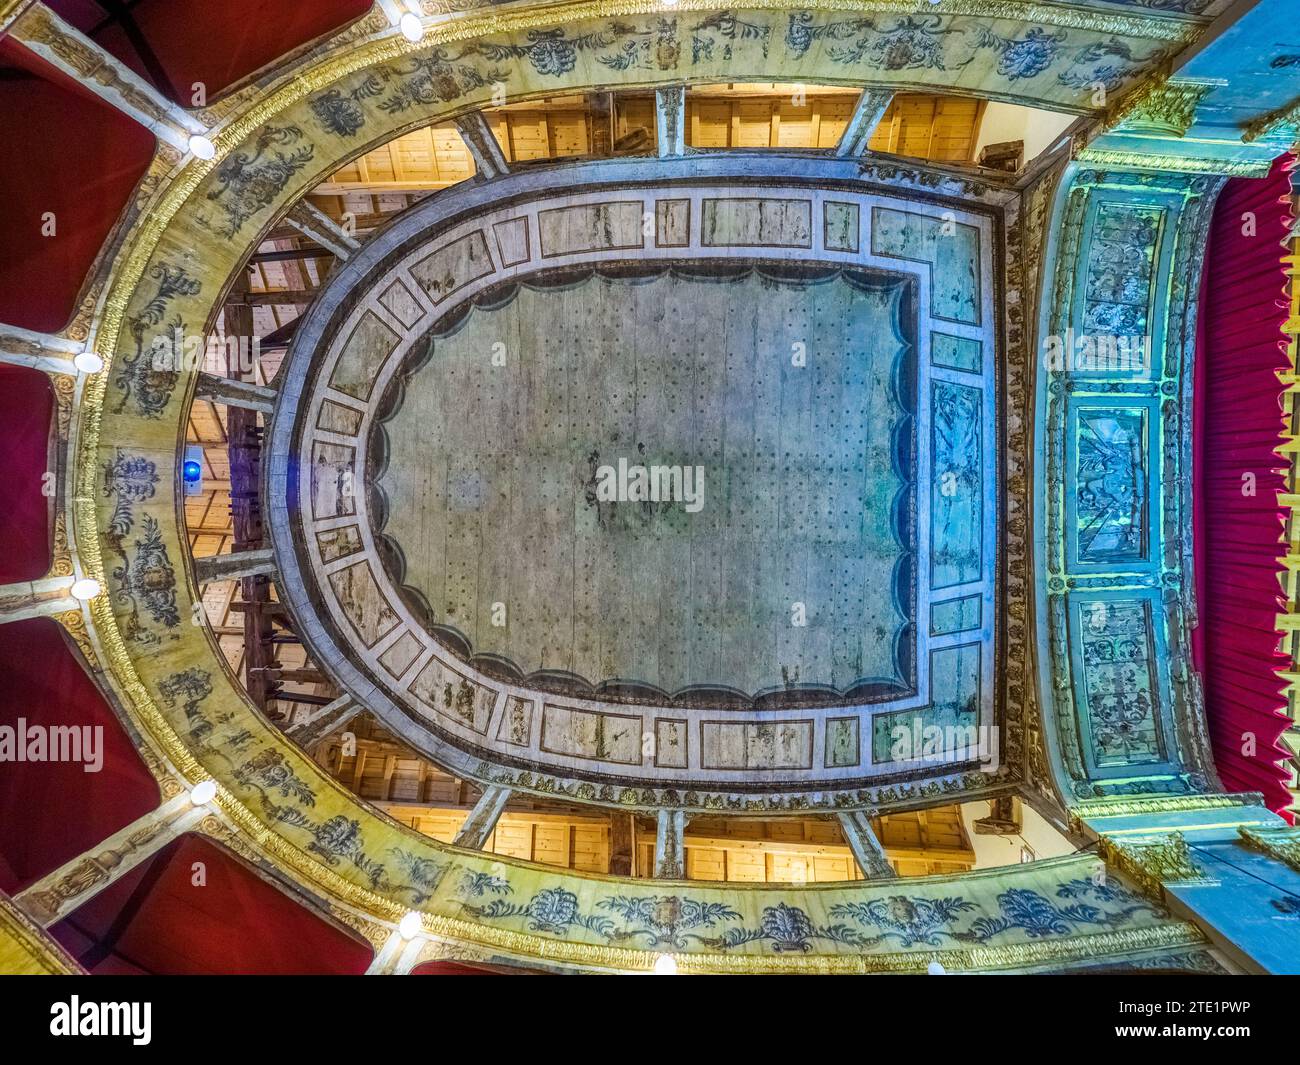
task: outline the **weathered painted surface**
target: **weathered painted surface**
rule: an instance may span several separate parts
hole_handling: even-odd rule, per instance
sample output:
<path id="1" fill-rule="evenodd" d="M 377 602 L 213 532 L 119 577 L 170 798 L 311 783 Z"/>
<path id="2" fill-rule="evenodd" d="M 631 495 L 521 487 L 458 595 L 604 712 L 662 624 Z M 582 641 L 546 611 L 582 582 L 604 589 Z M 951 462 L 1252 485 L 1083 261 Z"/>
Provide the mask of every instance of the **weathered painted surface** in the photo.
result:
<path id="1" fill-rule="evenodd" d="M 550 671 L 596 684 L 619 681 L 674 695 L 694 688 L 751 695 L 813 686 L 838 692 L 911 688 L 895 650 L 915 597 L 895 584 L 904 554 L 915 550 L 915 523 L 895 520 L 897 508 L 915 509 L 910 394 L 914 389 L 914 318 L 903 320 L 909 280 L 898 275 L 825 273 L 812 283 L 772 268 L 695 269 L 635 277 L 568 275 L 491 292 L 450 334 L 430 340 L 427 361 L 404 385 L 400 410 L 385 424 L 388 463 L 378 482 L 388 499 L 384 533 L 401 548 L 402 582 L 424 596 L 434 624 L 462 638 L 473 653 L 510 662 L 524 676 Z M 692 471 L 651 487 L 658 500 L 602 499 L 602 480 L 613 483 L 620 459 L 631 469 Z"/>
<path id="2" fill-rule="evenodd" d="M 996 510 L 993 216 L 846 185 L 658 182 L 582 192 L 572 181 L 655 172 L 632 163 L 576 167 L 520 200 L 540 179 L 513 174 L 473 219 L 441 227 L 436 202 L 348 262 L 309 323 L 287 373 L 275 429 L 287 446 L 296 419 L 300 464 L 273 457 L 272 483 L 314 469 L 311 513 L 276 494 L 272 504 L 289 600 L 324 623 L 307 638 L 353 694 L 443 763 L 469 757 L 493 766 L 492 780 L 528 789 L 528 772 L 569 773 L 576 798 L 651 802 L 646 785 L 677 788 L 687 804 L 716 809 L 738 779 L 761 780 L 771 797 L 998 761 L 995 739 L 974 733 L 998 717 L 993 656 Z M 338 386 L 337 365 L 378 361 L 365 402 Z M 668 498 L 640 500 L 629 488 L 632 469 L 680 468 L 662 479 Z M 293 518 L 312 531 L 303 553 L 287 535 Z M 401 339 L 359 328 L 373 316 Z M 345 491 L 363 480 L 377 492 Z M 337 407 L 359 415 L 344 426 Z"/>

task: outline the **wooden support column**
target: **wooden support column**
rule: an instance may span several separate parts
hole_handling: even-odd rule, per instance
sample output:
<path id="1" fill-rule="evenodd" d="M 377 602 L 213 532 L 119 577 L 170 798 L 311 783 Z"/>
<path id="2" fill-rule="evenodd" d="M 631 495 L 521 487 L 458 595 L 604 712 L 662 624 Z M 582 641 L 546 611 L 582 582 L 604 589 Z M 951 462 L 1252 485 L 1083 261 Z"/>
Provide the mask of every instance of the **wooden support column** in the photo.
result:
<path id="1" fill-rule="evenodd" d="M 330 678 L 320 670 L 312 668 L 290 669 L 271 667 L 261 667 L 260 670 L 270 683 L 281 683 L 286 682 L 308 684 L 326 684 L 331 683 Z"/>
<path id="2" fill-rule="evenodd" d="M 453 841 L 455 846 L 481 850 L 491 835 L 512 793 L 511 789 L 503 787 L 487 786 L 479 800 L 475 805 Z"/>
<path id="3" fill-rule="evenodd" d="M 326 737 L 344 726 L 365 708 L 348 695 L 344 695 L 316 709 L 296 717 L 293 723 L 284 730 L 285 734 L 307 750 L 311 750 Z"/>
<path id="4" fill-rule="evenodd" d="M 656 128 L 659 158 L 680 157 L 686 155 L 685 136 L 685 104 L 686 92 L 684 84 L 656 89 Z"/>
<path id="5" fill-rule="evenodd" d="M 72 360 L 85 349 L 81 343 L 59 336 L 34 332 L 15 326 L 0 324 L 0 362 L 39 370 L 52 374 L 77 375 L 79 371 Z"/>
<path id="6" fill-rule="evenodd" d="M 1022 831 L 1014 795 L 1006 795 L 990 800 L 989 816 L 974 821 L 973 827 L 976 834 L 985 835 L 1016 835 Z"/>
<path id="7" fill-rule="evenodd" d="M 285 219 L 288 224 L 332 254 L 341 261 L 345 261 L 362 246 L 354 237 L 316 207 L 305 199 L 299 201 L 290 211 Z"/>
<path id="8" fill-rule="evenodd" d="M 302 704 L 306 704 L 321 707 L 326 706 L 333 702 L 335 697 L 330 695 L 318 695 L 310 693 L 279 690 L 268 691 L 268 698 L 273 698 L 279 701 Z M 269 715 L 278 720 L 281 714 Z"/>
<path id="9" fill-rule="evenodd" d="M 231 476 L 231 506 L 234 535 L 233 552 L 240 553 L 262 550 L 264 541 L 260 482 L 263 429 L 259 423 L 259 412 L 240 406 L 229 406 L 227 421 L 228 447 Z M 272 618 L 266 611 L 271 599 L 271 580 L 265 572 L 241 577 L 241 597 L 244 602 L 245 685 L 253 704 L 265 713 L 272 689 L 260 669 L 279 667 L 274 651 Z M 246 270 L 238 278 L 224 311 L 225 334 L 240 339 L 249 338 L 250 348 L 254 330 L 253 311 L 248 302 L 249 281 Z M 243 367 L 227 365 L 229 378 L 241 379 Z"/>
<path id="10" fill-rule="evenodd" d="M 657 831 L 654 855 L 654 865 L 653 876 L 657 879 L 685 879 L 685 812 L 680 810 L 674 811 L 660 809 L 657 816 Z"/>
<path id="11" fill-rule="evenodd" d="M 509 164 L 484 115 L 480 112 L 472 112 L 456 120 L 456 124 L 467 149 L 474 161 L 478 175 L 488 181 L 509 173 Z"/>
<path id="12" fill-rule="evenodd" d="M 869 816 L 860 810 L 849 813 L 839 813 L 838 818 L 849 847 L 866 879 L 891 879 L 897 876 L 872 828 Z"/>
<path id="13" fill-rule="evenodd" d="M 609 871 L 611 875 L 636 876 L 635 865 L 636 856 L 635 847 L 634 815 L 630 813 L 615 812 L 610 815 L 610 862 Z"/>
<path id="14" fill-rule="evenodd" d="M 40 3 L 24 11 L 9 28 L 11 34 L 43 59 L 79 84 L 155 134 L 160 140 L 188 154 L 191 136 L 207 132 L 204 124 L 183 108 L 169 100 L 130 68 Z"/>
<path id="15" fill-rule="evenodd" d="M 594 92 L 586 94 L 586 108 L 589 114 L 590 150 L 592 155 L 603 158 L 613 154 L 613 144 L 615 139 L 613 97 L 612 92 Z"/>
<path id="16" fill-rule="evenodd" d="M 36 617 L 50 616 L 73 610 L 80 611 L 81 603 L 72 597 L 69 591 L 74 582 L 73 576 L 45 578 L 14 584 L 0 585 L 0 624 Z"/>
<path id="17" fill-rule="evenodd" d="M 305 289 L 267 290 L 247 293 L 247 302 L 253 306 L 298 306 L 311 303 L 319 293 L 319 289 Z M 267 346 L 267 337 L 262 337 L 260 346 L 264 351 Z"/>
<path id="18" fill-rule="evenodd" d="M 219 376 L 204 372 L 199 375 L 196 391 L 197 398 L 228 406 L 233 406 L 270 415 L 274 407 L 276 393 L 274 389 L 237 379 Z"/>
<path id="19" fill-rule="evenodd" d="M 260 548 L 255 550 L 236 551 L 231 553 L 203 557 L 195 560 L 195 576 L 199 585 L 215 581 L 247 578 L 273 574 L 276 568 L 272 548 Z"/>
<path id="20" fill-rule="evenodd" d="M 15 900 L 20 907 L 45 927 L 49 927 L 193 827 L 208 813 L 207 807 L 193 804 L 188 793 L 182 793 L 109 837 L 98 847 L 68 862 L 19 894 Z"/>
<path id="21" fill-rule="evenodd" d="M 893 96 L 891 90 L 865 89 L 861 94 L 834 154 L 841 157 L 859 157 L 868 150 L 868 145 Z"/>

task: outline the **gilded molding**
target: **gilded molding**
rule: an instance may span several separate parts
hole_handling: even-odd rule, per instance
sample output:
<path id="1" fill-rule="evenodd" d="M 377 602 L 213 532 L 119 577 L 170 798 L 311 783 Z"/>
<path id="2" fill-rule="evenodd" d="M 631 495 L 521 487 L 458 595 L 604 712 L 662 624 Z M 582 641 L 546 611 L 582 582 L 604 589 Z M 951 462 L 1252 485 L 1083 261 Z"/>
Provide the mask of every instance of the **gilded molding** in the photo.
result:
<path id="1" fill-rule="evenodd" d="M 1266 177 L 1272 166 L 1272 160 L 1234 160 L 1212 159 L 1111 149 L 1098 149 L 1089 147 L 1080 150 L 1077 157 L 1080 162 L 1100 167 L 1118 167 L 1146 172 L 1159 171 L 1183 174 L 1218 175 L 1230 177 Z"/>
<path id="2" fill-rule="evenodd" d="M 1242 142 L 1252 143 L 1277 134 L 1285 136 L 1291 140 L 1300 135 L 1300 99 L 1292 104 L 1254 119 L 1242 127 Z"/>
<path id="3" fill-rule="evenodd" d="M 56 402 L 56 433 L 60 442 L 65 445 L 69 437 L 77 386 L 77 377 L 67 374 L 57 373 L 49 375 Z"/>
<path id="4" fill-rule="evenodd" d="M 29 917 L 6 895 L 0 892 L 0 971 L 6 975 L 76 975 L 85 972 L 63 950 L 55 940 Z"/>
<path id="5" fill-rule="evenodd" d="M 195 812 L 185 799 L 169 808 L 159 807 L 134 827 L 130 826 L 106 840 L 97 850 L 88 852 L 24 890 L 18 898 L 19 903 L 29 914 L 48 925 L 69 909 L 105 887 L 120 875 L 124 865 L 129 868 L 180 832 L 195 819 Z"/>
<path id="6" fill-rule="evenodd" d="M 80 650 L 90 668 L 97 671 L 100 667 L 98 658 L 95 652 L 87 631 L 84 613 L 80 610 L 71 610 L 53 615 L 54 619 L 60 623 Z"/>
<path id="7" fill-rule="evenodd" d="M 327 913 L 333 920 L 354 932 L 368 943 L 377 954 L 393 931 L 393 926 L 383 924 L 346 907 L 330 902 L 327 906 Z"/>
<path id="8" fill-rule="evenodd" d="M 118 93 L 134 108 L 158 124 L 174 126 L 172 116 L 152 97 L 122 75 L 126 68 L 108 54 L 69 34 L 50 11 L 41 3 L 20 14 L 9 29 L 18 40 L 34 45 L 43 45 L 87 82 L 92 82 Z"/>
<path id="9" fill-rule="evenodd" d="M 1042 719 L 1034 673 L 1032 600 L 1033 596 L 1033 567 L 1029 540 L 1033 470 L 1036 460 L 1033 450 L 1033 397 L 1038 368 L 1038 322 L 1035 310 L 1049 280 L 1043 276 L 1043 258 L 1052 201 L 1065 164 L 1043 174 L 1024 192 L 1013 224 L 1007 224 L 1007 351 L 1004 392 L 1006 437 L 1006 469 L 1004 534 L 1007 563 L 1005 572 L 1006 630 L 1009 661 L 1021 663 L 1018 670 L 1007 670 L 1005 705 L 1009 758 L 1014 758 L 1024 781 L 1053 806 L 1060 806 L 1046 753 Z"/>
<path id="10" fill-rule="evenodd" d="M 36 2 L 36 0 L 0 0 L 0 32 L 4 32 L 24 11 L 27 7 Z"/>
<path id="11" fill-rule="evenodd" d="M 1300 383 L 1300 230 L 1297 226 L 1300 208 L 1295 196 L 1293 182 L 1292 189 L 1289 231 L 1280 264 L 1283 275 L 1282 292 L 1289 312 L 1279 331 L 1285 338 L 1288 369 L 1277 374 L 1281 388 L 1279 398 L 1281 409 L 1287 412 L 1284 430 L 1280 434 L 1281 442 L 1274 452 L 1290 466 L 1290 485 L 1295 486 L 1300 472 L 1300 427 L 1294 397 Z M 1276 616 L 1276 626 L 1282 634 L 1282 646 L 1288 657 L 1288 668 L 1276 670 L 1279 679 L 1287 683 L 1284 692 L 1289 712 L 1294 716 L 1297 703 L 1297 685 L 1300 681 L 1300 640 L 1296 635 L 1300 628 L 1300 585 L 1295 576 L 1300 569 L 1300 498 L 1291 494 L 1279 496 L 1279 503 L 1290 511 L 1284 526 L 1285 555 L 1278 559 L 1279 579 L 1285 595 L 1284 612 Z"/>
<path id="12" fill-rule="evenodd" d="M 815 975 L 915 974 L 924 972 L 935 960 L 949 972 L 982 972 L 1025 968 L 1047 964 L 1064 965 L 1107 956 L 1152 949 L 1200 945 L 1208 941 L 1193 923 L 1177 923 L 1138 930 L 1109 932 L 1060 940 L 1035 941 L 1006 947 L 977 947 L 909 953 L 897 952 L 878 954 L 781 954 L 760 956 L 714 953 L 674 953 L 679 974 Z M 623 973 L 643 973 L 651 970 L 657 954 L 646 951 L 545 940 L 530 934 L 490 928 L 481 924 L 441 918 L 426 918 L 426 926 L 433 935 L 486 946 L 519 959 L 539 958 L 548 962 L 589 967 Z"/>
<path id="13" fill-rule="evenodd" d="M 1167 77 L 1148 81 L 1124 98 L 1116 109 L 1107 115 L 1100 125 L 1100 133 L 1116 129 L 1182 138 L 1195 122 L 1197 108 L 1219 83 L 1214 82 L 1178 79 Z"/>
<path id="14" fill-rule="evenodd" d="M 54 516 L 54 526 L 52 534 L 52 560 L 48 576 L 65 577 L 74 575 L 73 556 L 68 542 L 66 512 L 59 506 Z"/>
<path id="15" fill-rule="evenodd" d="M 1264 799 L 1260 793 L 1224 793 L 1220 794 L 1199 794 L 1087 800 L 1073 804 L 1070 810 L 1078 826 L 1085 820 L 1107 817 L 1130 816 L 1145 816 L 1215 809 L 1242 808 L 1262 808 Z"/>
<path id="16" fill-rule="evenodd" d="M 1239 834 L 1245 846 L 1251 849 L 1267 855 L 1285 864 L 1296 872 L 1300 872 L 1300 827 L 1291 826 L 1275 829 L 1249 828 L 1242 826 L 1239 830 Z"/>
<path id="17" fill-rule="evenodd" d="M 1190 523 L 1183 519 L 1190 507 L 1190 390 L 1200 256 L 1221 178 L 1149 171 L 1123 172 L 1079 168 L 1059 198 L 1053 286 L 1043 296 L 1042 327 L 1048 337 L 1143 336 L 1148 360 L 1136 374 L 1121 364 L 1064 366 L 1048 371 L 1039 387 L 1039 427 L 1043 459 L 1037 489 L 1045 528 L 1042 549 L 1047 656 L 1041 674 L 1055 767 L 1073 802 L 1206 792 L 1217 786 L 1206 740 L 1200 687 L 1187 659 L 1187 633 L 1195 617 L 1194 595 L 1181 575 L 1191 567 Z M 1090 555 L 1079 529 L 1100 494 L 1116 490 L 1142 500 L 1159 496 L 1160 506 L 1141 509 L 1131 528 L 1111 527 L 1109 552 Z M 1136 433 L 1124 420 L 1140 424 L 1145 445 L 1140 462 L 1130 462 L 1098 445 L 1088 418 L 1108 420 L 1117 432 Z M 1132 668 L 1118 675 L 1107 664 L 1108 645 L 1143 630 L 1149 640 L 1133 643 Z M 1087 462 L 1113 471 L 1121 488 L 1101 488 L 1080 479 Z M 1120 713 L 1128 724 L 1114 727 Z"/>
<path id="18" fill-rule="evenodd" d="M 1151 898 L 1160 899 L 1164 898 L 1164 884 L 1170 882 L 1218 883 L 1212 878 L 1207 877 L 1193 859 L 1185 837 L 1178 831 L 1161 836 L 1144 839 L 1120 841 L 1112 837 L 1102 835 L 1098 842 L 1099 853 L 1106 862 L 1131 879 Z"/>

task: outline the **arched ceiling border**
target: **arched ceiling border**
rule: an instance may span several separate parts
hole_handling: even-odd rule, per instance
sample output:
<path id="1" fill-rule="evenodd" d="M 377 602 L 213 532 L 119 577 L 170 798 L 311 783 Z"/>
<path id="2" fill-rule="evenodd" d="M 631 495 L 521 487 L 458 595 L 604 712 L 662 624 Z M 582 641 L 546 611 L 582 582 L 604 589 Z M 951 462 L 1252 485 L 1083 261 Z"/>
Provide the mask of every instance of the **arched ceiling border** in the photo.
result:
<path id="1" fill-rule="evenodd" d="M 708 809 L 848 808 L 918 800 L 941 793 L 954 800 L 1006 786 L 1018 767 L 999 750 L 997 771 L 961 772 L 956 765 L 936 765 L 909 780 L 872 779 L 871 766 L 859 764 L 853 774 L 821 765 L 820 752 L 807 773 L 753 770 L 754 779 L 730 784 L 701 765 L 678 773 L 605 763 L 598 774 L 577 759 L 549 757 L 540 750 L 472 754 L 485 737 L 450 727 L 436 716 L 415 717 L 413 707 L 401 701 L 403 685 L 341 661 L 339 638 L 322 604 L 334 600 L 329 588 L 320 589 L 290 523 L 298 520 L 289 507 L 292 457 L 309 403 L 320 400 L 303 382 L 317 368 L 321 337 L 335 335 L 337 309 L 356 295 L 351 285 L 378 264 L 391 271 L 396 257 L 432 253 L 435 231 L 460 232 L 467 218 L 490 218 L 493 210 L 528 213 L 607 188 L 627 188 L 648 196 L 755 194 L 845 197 L 856 204 L 859 194 L 909 197 L 919 211 L 960 211 L 967 224 L 979 224 L 992 244 L 983 259 L 989 284 L 981 297 L 985 327 L 1001 353 L 1001 331 L 994 293 L 1001 271 L 997 270 L 1000 218 L 989 210 L 1010 195 L 1006 190 L 962 178 L 944 179 L 923 169 L 898 172 L 893 184 L 873 180 L 870 167 L 824 157 L 719 153 L 689 160 L 620 160 L 563 164 L 458 187 L 413 208 L 345 264 L 304 318 L 281 376 L 281 400 L 270 432 L 266 483 L 270 488 L 267 510 L 287 602 L 299 615 L 303 634 L 346 687 L 417 748 L 441 752 L 435 758 L 457 774 L 529 791 L 520 769 L 546 775 L 547 787 L 579 801 Z M 644 716 L 648 732 L 659 714 L 674 722 L 716 716 L 719 710 L 552 695 L 545 698 L 527 683 L 504 685 L 450 659 L 447 665 L 492 692 L 538 704 L 532 714 L 541 719 L 543 702 L 592 713 Z M 806 250 L 762 246 L 713 250 L 710 257 L 779 258 L 830 265 L 865 264 L 856 253 L 821 252 L 819 240 Z M 849 701 L 826 707 L 792 706 L 780 716 L 824 729 L 824 718 L 871 712 Z M 494 277 L 525 278 L 539 264 L 518 264 L 444 296 L 435 315 L 445 315 L 476 286 L 492 284 Z M 772 719 L 732 709 L 720 715 L 735 723 Z M 660 256 L 695 257 L 706 249 L 684 245 Z M 575 253 L 574 262 L 600 263 L 610 252 Z M 397 598 L 383 574 L 374 578 L 392 601 Z M 998 479 L 996 457 L 988 455 L 985 467 Z M 864 718 L 859 735 L 870 735 L 870 723 Z M 1004 552 L 986 552 L 989 565 Z M 967 201 L 950 196 L 964 188 Z"/>
<path id="2" fill-rule="evenodd" d="M 640 917 L 647 905 L 717 905 L 694 923 L 701 932 L 682 938 L 675 917 L 670 943 L 704 969 L 719 971 L 920 969 L 933 954 L 928 933 L 886 931 L 869 915 L 899 885 L 717 888 L 584 876 L 442 846 L 376 814 L 323 775 L 252 709 L 219 667 L 204 628 L 185 624 L 195 599 L 178 538 L 177 425 L 194 381 L 149 366 L 153 341 L 169 337 L 174 323 L 198 333 L 208 324 L 226 280 L 261 234 L 323 173 L 354 149 L 316 137 L 303 157 L 304 125 L 316 131 L 306 97 L 398 57 L 432 56 L 447 42 L 509 31 L 511 49 L 529 49 L 526 28 L 587 13 L 604 18 L 658 9 L 644 4 L 589 4 L 494 14 L 445 26 L 418 47 L 387 37 L 350 54 L 321 60 L 216 132 L 217 160 L 185 166 L 126 238 L 109 285 L 95 345 L 109 365 L 85 385 L 75 421 L 76 478 L 71 501 L 81 572 L 104 581 L 110 592 L 92 605 L 94 639 L 130 712 L 191 780 L 213 774 L 221 784 L 217 805 L 252 847 L 345 905 L 390 922 L 408 907 L 424 910 L 426 931 L 524 956 L 631 970 L 648 970 L 653 955 L 612 943 L 662 944 L 665 929 Z M 1156 907 L 1130 919 L 1133 928 L 1090 935 L 1082 926 L 1047 942 L 1005 910 L 1006 886 L 1018 883 L 1047 901 L 1067 894 L 1096 860 L 1073 857 L 961 878 L 972 897 L 971 911 L 938 920 L 945 933 L 983 917 L 1002 922 L 1001 930 L 951 954 L 952 968 L 1002 967 L 1201 942 L 1200 933 Z M 126 451 L 163 473 L 161 493 L 133 499 L 128 524 L 112 523 L 113 509 L 131 492 L 115 459 Z M 421 107 L 408 125 L 441 120 L 485 102 L 487 94 L 456 93 L 443 107 Z M 572 79 L 543 87 L 520 78 L 508 95 L 612 85 L 581 67 Z M 746 78 L 769 81 L 814 81 L 807 70 L 772 61 L 744 68 Z M 951 894 L 957 882 L 939 879 L 906 886 L 918 913 L 933 913 L 935 891 Z M 230 233 L 194 218 L 235 189 Z M 834 4 L 817 11 L 895 11 L 906 5 Z M 1029 10 L 1097 23 L 1096 14 L 1043 6 Z M 625 82 L 644 86 L 682 82 L 678 71 Z M 720 5 L 682 5 L 673 15 L 726 10 Z M 1170 28 L 1167 21 L 1121 19 L 1123 25 Z M 738 80 L 714 68 L 689 80 Z M 998 4 L 996 9 L 1021 16 L 1025 6 Z M 367 121 L 383 113 L 367 104 Z"/>

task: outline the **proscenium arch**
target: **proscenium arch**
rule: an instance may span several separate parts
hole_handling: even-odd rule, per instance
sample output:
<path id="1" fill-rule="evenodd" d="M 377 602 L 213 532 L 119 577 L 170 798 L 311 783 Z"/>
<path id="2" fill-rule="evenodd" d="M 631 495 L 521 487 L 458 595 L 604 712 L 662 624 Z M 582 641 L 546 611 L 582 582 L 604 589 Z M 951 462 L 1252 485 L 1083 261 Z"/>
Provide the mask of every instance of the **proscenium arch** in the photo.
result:
<path id="1" fill-rule="evenodd" d="M 349 31 L 271 83 L 265 96 L 236 93 L 212 108 L 216 159 L 190 161 L 170 177 L 124 242 L 108 280 L 93 343 L 107 367 L 86 382 L 72 432 L 76 470 L 69 501 L 83 575 L 99 579 L 110 592 L 93 603 L 94 640 L 124 706 L 161 753 L 189 780 L 212 776 L 222 785 L 218 805 L 257 850 L 336 903 L 384 920 L 419 907 L 430 931 L 503 954 L 625 969 L 649 969 L 652 952 L 613 946 L 590 928 L 565 921 L 563 939 L 488 920 L 459 892 L 462 882 L 507 873 L 515 903 L 542 898 L 563 917 L 609 888 L 608 878 L 576 875 L 449 848 L 389 822 L 344 791 L 254 711 L 214 651 L 206 628 L 187 624 L 197 592 L 180 531 L 179 444 L 195 384 L 194 372 L 154 373 L 147 364 L 152 342 L 172 332 L 207 333 L 232 274 L 277 220 L 318 181 L 342 163 L 410 128 L 446 120 L 491 102 L 499 65 L 510 102 L 555 92 L 739 80 L 894 86 L 981 95 L 1061 110 L 1088 109 L 1063 91 L 1036 89 L 1056 76 L 1056 59 L 1032 76 L 1011 66 L 1007 77 L 993 73 L 1006 50 L 987 45 L 945 74 L 872 80 L 865 64 L 850 71 L 825 55 L 824 36 L 802 51 L 785 47 L 790 11 L 777 4 L 727 10 L 720 5 L 683 3 L 671 11 L 675 25 L 712 20 L 732 47 L 681 70 L 693 46 L 651 50 L 650 68 L 593 63 L 590 48 L 533 62 L 536 31 L 550 27 L 570 39 L 601 31 L 613 18 L 636 20 L 636 33 L 615 33 L 610 46 L 658 39 L 664 14 L 656 4 L 571 4 L 541 13 L 507 9 L 449 19 L 416 46 L 388 29 L 361 41 Z M 1119 32 L 1133 39 L 1136 58 L 1122 86 L 1195 34 L 1195 24 L 1049 6 L 998 4 L 999 18 L 979 17 L 987 4 L 950 3 L 926 15 L 947 40 L 982 25 L 994 40 L 1015 41 L 1027 20 L 1048 26 L 1076 51 Z M 856 944 L 815 936 L 790 953 L 774 953 L 768 931 L 730 954 L 701 941 L 679 948 L 703 970 L 922 969 L 932 951 L 887 951 L 872 959 Z M 1082 942 L 1041 946 L 1016 937 L 982 962 L 1007 967 L 1058 964 L 1071 957 L 1201 942 L 1196 930 L 1154 911 L 1127 933 L 1097 932 Z M 772 908 L 793 901 L 820 921 L 832 906 L 884 897 L 885 887 L 764 887 L 738 891 L 730 884 L 725 895 L 745 899 L 735 920 L 762 933 Z M 110 539 L 113 460 L 122 451 L 155 464 L 158 491 L 135 503 L 130 533 Z M 1070 859 L 1011 873 L 979 874 L 968 880 L 979 910 L 996 915 L 995 892 L 1013 875 L 1047 894 L 1085 874 L 1091 859 Z M 915 10 L 904 3 L 835 3 L 799 8 L 824 21 L 863 13 L 902 18 Z M 174 570 L 175 597 L 159 604 L 132 575 Z M 344 100 L 346 117 L 329 129 L 311 104 L 335 91 Z M 664 891 L 663 883 L 619 881 L 619 892 L 645 897 Z M 982 964 L 965 948 L 945 954 L 950 969 Z M 467 72 L 423 75 L 463 53 Z M 735 19 L 769 27 L 768 36 L 737 36 Z M 288 800 L 277 782 L 301 782 L 311 799 Z M 694 884 L 671 889 L 706 899 L 717 890 Z M 267 180 L 248 180 L 257 167 L 270 163 Z M 945 880 L 915 891 L 951 891 Z"/>

